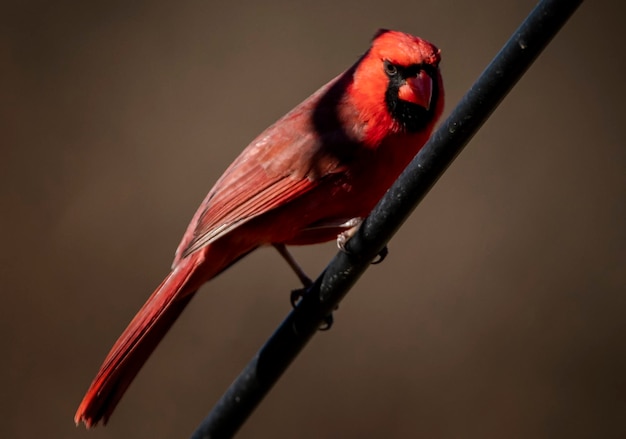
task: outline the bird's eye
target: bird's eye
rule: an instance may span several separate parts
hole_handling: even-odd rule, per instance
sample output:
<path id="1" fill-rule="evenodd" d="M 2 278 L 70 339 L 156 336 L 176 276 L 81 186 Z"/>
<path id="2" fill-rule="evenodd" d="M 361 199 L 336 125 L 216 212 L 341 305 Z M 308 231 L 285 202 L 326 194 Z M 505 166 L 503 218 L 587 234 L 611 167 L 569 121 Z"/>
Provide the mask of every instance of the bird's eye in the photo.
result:
<path id="1" fill-rule="evenodd" d="M 386 74 L 390 77 L 394 76 L 398 74 L 398 70 L 396 66 L 386 59 L 384 62 L 384 69 Z"/>

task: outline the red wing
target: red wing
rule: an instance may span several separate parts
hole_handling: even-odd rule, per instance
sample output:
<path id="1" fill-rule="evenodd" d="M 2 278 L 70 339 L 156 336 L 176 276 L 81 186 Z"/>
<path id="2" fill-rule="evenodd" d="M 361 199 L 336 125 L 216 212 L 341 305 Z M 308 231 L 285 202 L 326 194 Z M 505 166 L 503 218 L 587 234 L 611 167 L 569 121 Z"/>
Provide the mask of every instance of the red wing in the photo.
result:
<path id="1" fill-rule="evenodd" d="M 228 168 L 209 193 L 192 220 L 176 253 L 175 264 L 182 258 L 223 236 L 237 227 L 314 189 L 326 175 L 338 173 L 345 169 L 344 164 L 354 153 L 354 144 L 346 141 L 346 134 L 342 130 L 342 125 L 337 119 L 337 96 L 342 96 L 347 82 L 351 80 L 351 75 L 345 73 L 324 86 L 256 138 Z M 336 122 L 320 128 L 318 120 L 313 119 L 323 114 L 322 120 L 330 119 Z M 342 117 L 351 109 L 344 107 Z"/>
<path id="2" fill-rule="evenodd" d="M 242 224 L 291 200 L 307 192 L 319 183 L 306 177 L 298 179 L 288 176 L 282 176 L 278 178 L 269 178 L 264 170 L 258 168 L 240 176 L 246 185 L 214 192 L 216 196 L 209 200 L 206 208 L 200 216 L 193 233 L 193 238 L 188 244 L 182 253 L 183 257 L 214 241 Z M 228 180 L 223 182 L 228 184 Z"/>

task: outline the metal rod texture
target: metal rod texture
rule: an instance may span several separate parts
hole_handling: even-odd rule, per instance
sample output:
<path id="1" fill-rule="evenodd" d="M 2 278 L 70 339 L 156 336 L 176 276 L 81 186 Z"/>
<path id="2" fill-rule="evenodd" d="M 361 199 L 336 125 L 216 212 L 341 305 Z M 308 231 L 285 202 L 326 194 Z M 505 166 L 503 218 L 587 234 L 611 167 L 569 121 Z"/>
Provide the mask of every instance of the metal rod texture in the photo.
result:
<path id="1" fill-rule="evenodd" d="M 533 10 L 500 51 L 448 117 L 388 191 L 346 246 L 346 252 L 339 252 L 309 289 L 302 299 L 236 379 L 193 434 L 191 439 L 228 438 L 234 435 L 321 325 L 377 255 L 381 252 L 393 235 L 503 99 L 579 6 L 583 0 L 542 0 Z"/>

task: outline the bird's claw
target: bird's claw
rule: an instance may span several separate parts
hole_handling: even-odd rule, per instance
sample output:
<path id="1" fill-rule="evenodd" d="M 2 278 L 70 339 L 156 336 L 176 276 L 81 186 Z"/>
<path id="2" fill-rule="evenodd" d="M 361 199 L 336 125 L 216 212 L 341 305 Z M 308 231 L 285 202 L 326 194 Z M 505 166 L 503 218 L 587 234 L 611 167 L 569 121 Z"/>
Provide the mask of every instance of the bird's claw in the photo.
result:
<path id="1" fill-rule="evenodd" d="M 345 244 L 349 238 L 344 235 L 345 231 L 344 233 L 340 234 L 337 239 L 337 243 L 339 250 L 346 254 L 350 255 L 350 251 L 345 248 Z M 372 265 L 376 265 L 381 263 L 385 260 L 389 253 L 388 247 L 386 245 L 378 254 L 375 259 L 371 263 Z"/>
<path id="2" fill-rule="evenodd" d="M 340 251 L 349 254 L 349 252 L 346 248 L 346 244 L 352 235 L 353 234 L 348 231 L 340 233 L 337 237 L 337 246 Z"/>
<path id="3" fill-rule="evenodd" d="M 378 254 L 376 258 L 371 262 L 372 265 L 376 265 L 382 263 L 385 259 L 389 253 L 388 247 L 386 245 Z"/>
<path id="4" fill-rule="evenodd" d="M 292 290 L 290 294 L 290 302 L 293 308 L 295 308 L 306 292 L 308 288 L 301 288 L 293 290 Z"/>
<path id="5" fill-rule="evenodd" d="M 307 288 L 299 288 L 301 289 L 292 290 L 290 296 L 290 301 L 293 308 L 295 308 L 302 299 L 304 295 L 307 291 Z M 332 327 L 334 320 L 332 313 L 324 317 L 322 324 L 319 328 L 320 331 L 327 331 Z"/>
<path id="6" fill-rule="evenodd" d="M 330 330 L 334 322 L 334 318 L 332 312 L 324 317 L 322 325 L 320 325 L 319 330 L 322 331 L 326 331 Z"/>
<path id="7" fill-rule="evenodd" d="M 346 248 L 346 244 L 350 239 L 356 232 L 362 223 L 364 219 L 356 217 L 352 219 L 344 224 L 346 226 L 351 227 L 337 235 L 337 246 L 340 251 L 344 253 L 349 255 L 350 251 Z M 378 254 L 376 258 L 370 263 L 374 265 L 379 264 L 387 257 L 389 251 L 386 245 Z"/>
<path id="8" fill-rule="evenodd" d="M 339 250 L 345 253 L 349 253 L 345 247 L 348 241 L 356 232 L 360 226 L 364 219 L 357 217 L 351 219 L 343 224 L 342 223 L 342 227 L 348 227 L 348 229 L 338 234 L 337 239 L 337 246 Z"/>

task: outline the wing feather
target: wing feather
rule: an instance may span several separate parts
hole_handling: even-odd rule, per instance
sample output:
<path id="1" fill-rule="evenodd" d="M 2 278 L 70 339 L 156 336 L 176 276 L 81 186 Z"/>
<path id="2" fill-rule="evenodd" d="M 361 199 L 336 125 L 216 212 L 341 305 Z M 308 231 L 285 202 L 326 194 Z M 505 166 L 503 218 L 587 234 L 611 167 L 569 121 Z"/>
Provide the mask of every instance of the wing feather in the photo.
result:
<path id="1" fill-rule="evenodd" d="M 209 193 L 194 216 L 177 250 L 174 265 L 182 258 L 213 242 L 248 221 L 287 203 L 316 188 L 322 179 L 345 170 L 345 163 L 351 159 L 356 149 L 354 140 L 345 131 L 341 120 L 352 110 L 351 106 L 338 104 L 343 100 L 347 86 L 352 80 L 352 69 L 349 70 L 328 83 L 258 136 L 228 168 Z M 344 114 L 337 114 L 339 107 Z M 327 122 L 320 126 L 320 120 Z"/>
<path id="2" fill-rule="evenodd" d="M 232 198 L 227 200 L 220 206 L 206 210 L 202 216 L 194 233 L 194 238 L 181 255 L 184 257 L 223 236 L 244 223 L 287 202 L 312 189 L 317 183 L 306 178 L 302 179 L 297 179 L 288 176 L 272 181 L 258 182 L 262 184 L 251 186 L 256 189 L 247 194 L 243 192 Z"/>

